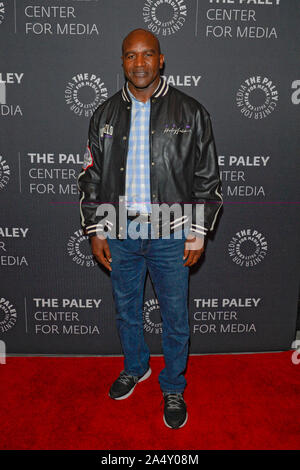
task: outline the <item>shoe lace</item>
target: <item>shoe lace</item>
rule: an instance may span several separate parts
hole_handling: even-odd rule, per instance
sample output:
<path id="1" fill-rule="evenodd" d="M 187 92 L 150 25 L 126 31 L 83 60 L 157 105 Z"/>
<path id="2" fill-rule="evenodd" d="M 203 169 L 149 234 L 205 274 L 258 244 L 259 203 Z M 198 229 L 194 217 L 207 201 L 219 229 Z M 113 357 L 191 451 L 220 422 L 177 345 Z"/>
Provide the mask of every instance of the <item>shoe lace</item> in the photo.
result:
<path id="1" fill-rule="evenodd" d="M 127 385 L 132 379 L 132 377 L 135 381 L 135 377 L 127 374 L 128 373 L 122 372 L 124 373 L 121 373 L 119 378 L 120 382 L 121 382 L 125 385 Z"/>
<path id="2" fill-rule="evenodd" d="M 182 399 L 182 394 L 178 393 L 176 394 L 166 394 L 168 408 L 173 409 L 180 409 L 181 407 L 182 402 L 183 398 Z"/>

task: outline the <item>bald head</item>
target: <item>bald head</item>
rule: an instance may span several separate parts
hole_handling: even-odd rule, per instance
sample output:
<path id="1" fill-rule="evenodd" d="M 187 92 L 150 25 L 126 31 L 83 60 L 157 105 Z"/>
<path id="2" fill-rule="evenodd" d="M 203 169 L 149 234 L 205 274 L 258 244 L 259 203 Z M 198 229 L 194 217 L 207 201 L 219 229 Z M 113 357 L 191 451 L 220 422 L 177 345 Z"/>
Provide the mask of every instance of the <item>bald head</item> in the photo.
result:
<path id="1" fill-rule="evenodd" d="M 122 55 L 124 55 L 124 53 L 126 42 L 131 41 L 136 39 L 137 40 L 143 39 L 150 38 L 155 41 L 159 56 L 161 53 L 160 44 L 158 38 L 152 33 L 150 31 L 139 28 L 132 31 L 125 37 L 122 43 Z"/>

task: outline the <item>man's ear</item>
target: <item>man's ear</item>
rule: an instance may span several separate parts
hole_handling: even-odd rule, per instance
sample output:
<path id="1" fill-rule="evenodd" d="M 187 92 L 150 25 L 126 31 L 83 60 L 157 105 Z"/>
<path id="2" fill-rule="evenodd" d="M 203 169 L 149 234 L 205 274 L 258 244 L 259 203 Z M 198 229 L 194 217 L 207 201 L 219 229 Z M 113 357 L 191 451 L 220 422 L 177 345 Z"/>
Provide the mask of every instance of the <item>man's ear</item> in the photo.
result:
<path id="1" fill-rule="evenodd" d="M 162 69 L 164 64 L 164 55 L 162 54 L 160 54 L 160 69 Z"/>

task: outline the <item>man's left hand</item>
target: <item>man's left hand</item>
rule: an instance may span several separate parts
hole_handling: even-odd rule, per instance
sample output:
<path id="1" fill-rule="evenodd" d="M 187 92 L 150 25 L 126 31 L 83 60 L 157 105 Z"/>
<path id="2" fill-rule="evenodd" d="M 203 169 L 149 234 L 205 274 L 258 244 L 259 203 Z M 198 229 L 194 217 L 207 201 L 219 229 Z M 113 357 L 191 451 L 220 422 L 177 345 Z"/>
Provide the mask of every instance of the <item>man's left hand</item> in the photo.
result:
<path id="1" fill-rule="evenodd" d="M 201 256 L 204 251 L 204 239 L 203 237 L 199 238 L 198 237 L 190 238 L 188 237 L 185 243 L 184 253 L 183 260 L 187 259 L 185 263 L 184 262 L 184 266 L 189 266 L 189 267 L 197 263 Z"/>

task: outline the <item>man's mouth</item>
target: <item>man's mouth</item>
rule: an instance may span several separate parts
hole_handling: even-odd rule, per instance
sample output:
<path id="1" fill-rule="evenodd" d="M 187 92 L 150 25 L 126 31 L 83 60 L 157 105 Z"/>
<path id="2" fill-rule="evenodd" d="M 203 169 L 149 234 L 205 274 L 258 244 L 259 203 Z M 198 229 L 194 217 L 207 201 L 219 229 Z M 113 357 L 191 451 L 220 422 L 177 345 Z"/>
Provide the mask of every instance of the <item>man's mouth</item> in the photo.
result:
<path id="1" fill-rule="evenodd" d="M 134 75 L 138 77 L 144 77 L 148 74 L 145 72 L 133 72 Z"/>

